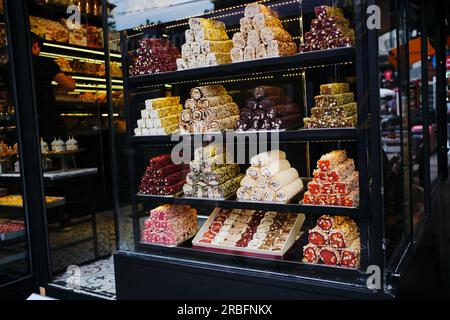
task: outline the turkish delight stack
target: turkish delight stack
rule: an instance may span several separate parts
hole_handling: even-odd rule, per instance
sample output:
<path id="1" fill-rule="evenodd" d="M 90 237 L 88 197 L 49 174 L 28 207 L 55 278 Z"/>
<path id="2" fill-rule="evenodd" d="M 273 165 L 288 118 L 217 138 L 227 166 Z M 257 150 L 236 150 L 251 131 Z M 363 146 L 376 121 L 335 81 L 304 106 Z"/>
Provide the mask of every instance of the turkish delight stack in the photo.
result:
<path id="1" fill-rule="evenodd" d="M 129 72 L 131 77 L 136 76 L 159 73 L 164 72 L 175 71 L 177 70 L 177 66 L 176 62 L 180 55 L 179 49 L 172 43 L 166 39 L 150 38 L 144 38 L 139 41 L 139 47 L 133 57 Z"/>
<path id="2" fill-rule="evenodd" d="M 221 85 L 211 85 L 209 86 L 196 87 L 191 90 L 190 98 L 186 100 L 183 111 L 181 112 L 179 122 L 179 128 L 181 133 L 195 133 L 218 132 L 236 128 L 239 117 L 239 108 L 230 95 L 228 95 L 226 89 Z"/>
<path id="3" fill-rule="evenodd" d="M 254 156 L 251 160 L 251 166 L 246 170 L 246 175 L 242 180 L 239 188 L 236 193 L 238 200 L 247 201 L 259 201 L 287 203 L 299 193 L 300 193 L 304 186 L 296 169 L 291 167 L 290 163 L 286 159 L 286 154 L 282 151 L 276 150 L 265 152 Z"/>
<path id="4" fill-rule="evenodd" d="M 149 218 L 145 220 L 141 240 L 145 243 L 165 245 L 175 246 L 187 240 L 198 232 L 197 217 L 197 211 L 189 206 L 175 205 L 164 205 L 152 210 L 151 209 Z"/>
<path id="5" fill-rule="evenodd" d="M 173 195 L 181 191 L 185 182 L 186 174 L 188 170 L 188 166 L 183 164 L 174 164 L 171 158 L 171 154 L 163 154 L 149 160 L 149 163 L 141 180 L 139 190 L 141 194 L 158 195 Z"/>
<path id="6" fill-rule="evenodd" d="M 350 91 L 350 87 L 348 83 L 331 83 L 327 84 L 321 85 L 320 90 L 320 95 L 315 96 L 315 105 L 311 110 L 311 117 L 303 119 L 305 129 L 320 128 L 330 128 L 353 127 L 357 126 L 357 105 L 354 101 L 354 93 Z"/>
<path id="7" fill-rule="evenodd" d="M 245 61 L 270 57 L 278 57 L 294 55 L 297 53 L 297 46 L 292 40 L 291 36 L 284 28 L 282 23 L 278 17 L 277 13 L 266 6 L 258 3 L 253 3 L 246 6 L 244 13 L 244 17 L 240 19 L 240 31 L 234 34 L 233 39 L 233 47 L 231 50 L 231 58 L 233 62 Z"/>
<path id="8" fill-rule="evenodd" d="M 267 212 L 251 210 L 231 209 L 222 209 L 215 217 L 208 229 L 202 236 L 199 242 L 202 243 L 213 244 L 237 248 L 243 248 L 276 252 L 282 250 L 296 221 L 298 215 L 286 213 Z"/>
<path id="9" fill-rule="evenodd" d="M 186 177 L 186 182 L 183 187 L 184 195 L 188 197 L 216 199 L 224 199 L 234 194 L 239 187 L 244 175 L 240 174 L 240 169 L 238 164 L 233 163 L 227 153 L 214 144 L 209 145 L 195 150 L 194 154 L 194 158 L 189 165 L 190 169 Z"/>
<path id="10" fill-rule="evenodd" d="M 320 159 L 317 164 L 317 168 L 313 172 L 313 181 L 309 182 L 307 186 L 308 191 L 304 193 L 303 204 L 354 207 L 359 206 L 359 173 L 355 169 L 354 159 L 347 158 L 347 154 L 345 150 L 337 150 L 324 155 Z"/>
<path id="11" fill-rule="evenodd" d="M 309 231 L 308 238 L 308 244 L 303 247 L 303 262 L 308 263 L 317 264 L 321 262 L 327 265 L 334 266 L 339 266 L 351 268 L 359 268 L 360 264 L 360 251 L 361 251 L 359 230 L 355 221 L 347 217 L 323 215 L 318 219 L 315 227 Z"/>
<path id="12" fill-rule="evenodd" d="M 223 22 L 210 19 L 200 18 L 193 18 L 189 19 L 189 28 L 185 32 L 185 36 L 186 42 L 182 45 L 181 52 L 181 58 L 176 60 L 178 70 L 182 70 L 200 67 L 213 66 L 231 63 L 230 51 L 233 45 L 226 32 L 226 27 Z"/>
<path id="13" fill-rule="evenodd" d="M 311 20 L 311 27 L 310 31 L 304 34 L 305 43 L 300 45 L 300 52 L 304 52 L 329 49 L 343 47 L 349 47 L 353 46 L 355 39 L 354 30 L 350 28 L 350 21 L 345 17 L 341 8 L 325 6 L 320 6 L 315 8 L 316 19 Z"/>
<path id="14" fill-rule="evenodd" d="M 174 97 L 167 97 L 151 99 L 147 99 L 145 102 L 145 109 L 141 110 L 141 118 L 137 120 L 137 126 L 134 130 L 135 136 L 164 135 L 168 135 L 173 133 L 178 129 L 178 125 L 180 114 L 184 107 L 180 103 L 180 97 L 176 96 Z"/>
<path id="15" fill-rule="evenodd" d="M 286 96 L 283 88 L 266 86 L 259 86 L 252 90 L 252 94 L 246 101 L 245 107 L 240 109 L 240 118 L 236 129 L 241 131 L 254 130 L 277 130 L 299 127 L 302 118 L 300 112 L 299 106 L 295 103 L 293 103 L 290 97 Z"/>

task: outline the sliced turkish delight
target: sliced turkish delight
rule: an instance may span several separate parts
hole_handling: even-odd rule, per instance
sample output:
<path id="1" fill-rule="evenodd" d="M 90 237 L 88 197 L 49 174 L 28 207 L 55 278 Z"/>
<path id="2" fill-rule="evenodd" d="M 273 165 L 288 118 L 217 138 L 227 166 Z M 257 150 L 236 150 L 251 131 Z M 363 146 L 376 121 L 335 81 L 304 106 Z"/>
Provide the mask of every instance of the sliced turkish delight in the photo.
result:
<path id="1" fill-rule="evenodd" d="M 335 182 L 342 181 L 355 171 L 355 167 L 354 160 L 352 159 L 347 159 L 347 160 L 343 162 L 333 169 L 328 171 L 327 172 L 327 178 L 329 182 Z"/>
<path id="2" fill-rule="evenodd" d="M 324 247 L 326 248 L 321 248 L 319 253 L 320 255 L 321 260 L 327 265 L 332 266 L 336 266 L 340 264 L 341 259 L 341 255 L 339 251 L 331 247 Z"/>
<path id="3" fill-rule="evenodd" d="M 341 206 L 350 207 L 355 207 L 359 206 L 359 192 L 360 191 L 356 190 L 347 195 L 341 195 L 340 198 L 340 204 Z"/>
<path id="4" fill-rule="evenodd" d="M 320 228 L 319 227 L 315 227 L 315 228 L 309 230 L 308 237 L 308 242 L 317 246 L 326 246 L 328 243 L 328 233 Z"/>

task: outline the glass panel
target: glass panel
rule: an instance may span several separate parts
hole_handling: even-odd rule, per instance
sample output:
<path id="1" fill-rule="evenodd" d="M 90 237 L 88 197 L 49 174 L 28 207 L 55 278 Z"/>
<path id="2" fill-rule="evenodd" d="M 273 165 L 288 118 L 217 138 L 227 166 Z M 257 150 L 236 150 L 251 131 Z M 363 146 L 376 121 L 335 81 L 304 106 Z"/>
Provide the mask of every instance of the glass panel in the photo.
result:
<path id="1" fill-rule="evenodd" d="M 3 6 L 2 0 L 0 2 L 0 287 L 31 274 L 28 243 L 24 212 L 22 201 L 22 187 L 20 175 L 20 157 L 18 147 L 18 129 L 16 125 L 16 121 L 15 110 L 17 106 L 14 100 L 14 87 L 11 81 L 12 78 L 8 55 L 7 30 L 8 27 L 5 22 Z"/>
<path id="2" fill-rule="evenodd" d="M 102 9 L 100 0 L 72 1 L 28 0 L 30 26 L 33 40 L 34 78 L 37 89 L 37 100 L 45 192 L 47 196 L 55 197 L 59 200 L 47 207 L 47 217 L 50 246 L 51 270 L 54 275 L 66 272 L 68 266 L 75 265 L 79 266 L 88 262 L 109 256 L 115 248 L 114 233 L 114 217 L 112 210 L 110 154 L 108 134 L 108 113 L 106 97 L 105 58 L 103 46 Z M 122 89 L 122 81 L 114 79 L 113 83 L 114 97 L 119 97 Z M 114 70 L 114 77 L 121 77 L 120 65 L 116 64 Z"/>
<path id="3" fill-rule="evenodd" d="M 409 115 L 407 106 L 408 100 L 408 78 L 407 36 L 405 33 L 406 23 L 404 11 L 397 6 L 398 1 L 384 1 L 379 3 L 381 7 L 381 12 L 385 13 L 379 40 L 380 73 L 381 122 L 382 130 L 384 194 L 385 202 L 385 225 L 386 255 L 387 259 L 392 258 L 395 250 L 401 241 L 406 239 L 410 231 L 410 209 L 409 142 L 408 119 Z"/>

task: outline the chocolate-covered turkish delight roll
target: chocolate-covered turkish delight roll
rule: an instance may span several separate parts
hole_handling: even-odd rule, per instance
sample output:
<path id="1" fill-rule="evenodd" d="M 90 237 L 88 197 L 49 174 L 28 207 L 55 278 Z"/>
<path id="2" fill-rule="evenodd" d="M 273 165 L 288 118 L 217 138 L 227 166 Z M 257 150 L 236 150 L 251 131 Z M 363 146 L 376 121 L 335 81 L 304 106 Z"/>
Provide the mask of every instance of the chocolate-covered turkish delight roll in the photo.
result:
<path id="1" fill-rule="evenodd" d="M 205 110 L 205 117 L 207 121 L 209 121 L 221 119 L 228 117 L 239 115 L 239 108 L 235 103 L 231 102 L 223 105 L 220 105 L 206 109 Z"/>
<path id="2" fill-rule="evenodd" d="M 246 108 L 252 111 L 254 111 L 258 109 L 258 107 L 259 109 L 258 100 L 254 98 L 248 98 L 246 101 Z"/>
<path id="3" fill-rule="evenodd" d="M 248 46 L 244 49 L 244 59 L 245 61 L 254 60 L 256 57 L 255 52 L 255 48 Z"/>
<path id="4" fill-rule="evenodd" d="M 319 253 L 321 248 L 313 244 L 308 244 L 303 247 L 303 262 L 308 263 L 316 264 L 318 263 L 320 258 Z"/>
<path id="5" fill-rule="evenodd" d="M 257 13 L 253 19 L 253 26 L 257 31 L 261 30 L 266 27 L 276 27 L 283 28 L 283 26 L 280 20 L 276 17 L 270 14 Z"/>
<path id="6" fill-rule="evenodd" d="M 194 32 L 196 41 L 200 42 L 208 40 L 209 41 L 221 41 L 228 40 L 228 36 L 225 30 L 216 29 L 208 28 L 201 28 L 203 29 L 195 30 Z"/>
<path id="7" fill-rule="evenodd" d="M 321 172 L 326 172 L 326 175 L 328 182 L 336 183 L 334 182 L 342 181 L 355 171 L 355 167 L 354 160 L 352 159 L 348 159 L 343 162 L 340 163 L 332 169 L 326 170 L 319 169 L 323 171 Z M 331 165 L 335 165 L 336 161 L 340 161 L 342 158 L 337 160 Z M 327 166 L 326 166 L 326 168 L 331 168 Z"/>
<path id="8" fill-rule="evenodd" d="M 267 58 L 267 49 L 265 44 L 261 43 L 256 47 L 255 54 L 256 59 L 260 59 Z"/>
<path id="9" fill-rule="evenodd" d="M 321 95 L 334 95 L 339 94 L 346 93 L 350 92 L 350 85 L 347 83 L 331 83 L 329 84 L 325 84 L 320 86 L 320 91 Z"/>
<path id="10" fill-rule="evenodd" d="M 253 3 L 246 6 L 244 12 L 244 16 L 249 18 L 253 18 L 258 14 L 262 13 L 263 14 L 267 14 L 272 15 L 278 18 L 278 14 L 274 11 L 272 10 L 268 7 L 258 3 Z"/>
<path id="11" fill-rule="evenodd" d="M 212 97 L 217 96 L 226 95 L 226 91 L 225 88 L 221 85 L 212 85 L 208 86 L 196 87 L 191 90 L 191 97 L 195 100 L 199 100 L 206 97 Z"/>
<path id="12" fill-rule="evenodd" d="M 228 180 L 233 178 L 239 175 L 239 165 L 235 164 L 230 164 L 225 166 L 224 166 L 208 174 L 207 179 L 207 183 L 210 185 L 218 185 L 223 183 Z"/>
<path id="13" fill-rule="evenodd" d="M 315 8 L 314 9 L 316 16 L 319 19 L 326 19 L 324 18 L 335 16 L 340 17 L 344 17 L 343 12 L 344 11 L 340 8 L 327 6 L 326 5 L 322 5 Z"/>
<path id="14" fill-rule="evenodd" d="M 292 182 L 286 186 L 282 187 L 281 189 L 276 192 L 276 201 L 279 202 L 286 203 L 290 201 L 292 199 L 299 193 L 300 193 L 304 186 L 302 181 L 301 179 L 297 179 Z"/>
<path id="15" fill-rule="evenodd" d="M 244 175 L 238 175 L 238 176 L 229 180 L 228 180 L 222 184 L 215 186 L 212 187 L 212 192 L 213 198 L 217 199 L 221 199 L 226 198 L 231 195 L 234 194 L 239 187 L 240 186 L 240 182 L 244 177 Z"/>
<path id="16" fill-rule="evenodd" d="M 250 193 L 252 192 L 242 187 L 236 191 L 236 195 L 237 199 L 242 200 L 246 200 L 246 201 L 250 200 Z"/>
<path id="17" fill-rule="evenodd" d="M 347 267 L 350 268 L 359 268 L 360 264 L 360 258 L 361 246 L 359 237 L 358 236 L 351 244 L 351 245 L 346 248 L 345 247 L 342 251 L 341 260 L 341 266 Z"/>
<path id="18" fill-rule="evenodd" d="M 359 238 L 359 233 L 357 225 L 355 221 L 351 219 L 349 219 L 344 222 L 339 224 L 335 224 L 330 231 L 329 236 L 329 243 L 333 248 L 342 249 L 348 246 L 357 238 Z"/>
<path id="19" fill-rule="evenodd" d="M 341 259 L 341 255 L 339 251 L 331 247 L 323 247 L 325 248 L 321 248 L 319 253 L 320 255 L 321 260 L 327 265 L 332 266 L 336 266 L 340 264 Z"/>
<path id="20" fill-rule="evenodd" d="M 213 52 L 220 53 L 229 53 L 230 51 L 233 47 L 233 41 L 231 40 L 225 40 L 223 41 L 203 41 L 201 44 L 202 51 L 205 55 L 206 54 Z"/>
<path id="21" fill-rule="evenodd" d="M 270 57 L 279 57 L 295 55 L 297 52 L 297 45 L 293 42 L 282 42 L 277 40 L 273 40 L 268 43 L 267 48 L 267 56 Z"/>
<path id="22" fill-rule="evenodd" d="M 207 129 L 210 132 L 214 132 L 223 131 L 229 129 L 236 129 L 238 121 L 239 121 L 239 115 L 235 115 L 237 116 L 232 116 L 225 118 L 212 121 L 208 124 Z"/>
<path id="23" fill-rule="evenodd" d="M 250 109 L 244 108 L 240 110 L 240 120 L 246 121 L 250 121 L 252 118 L 252 111 L 248 110 Z"/>
<path id="24" fill-rule="evenodd" d="M 251 18 L 247 17 L 242 17 L 240 20 L 240 31 L 243 33 L 249 33 L 253 28 L 253 22 Z"/>
<path id="25" fill-rule="evenodd" d="M 215 29 L 224 30 L 226 29 L 226 25 L 222 21 L 212 20 L 214 19 L 198 18 L 190 18 L 188 22 L 189 24 L 190 29 L 195 30 L 199 30 L 203 28 L 211 28 Z"/>
<path id="26" fill-rule="evenodd" d="M 247 38 L 247 46 L 252 47 L 254 50 L 260 43 L 261 45 L 261 40 L 259 32 L 256 30 L 252 30 L 248 33 Z"/>
<path id="27" fill-rule="evenodd" d="M 236 48 L 231 49 L 230 54 L 232 62 L 239 62 L 244 61 L 244 50 L 240 48 L 234 47 Z"/>
<path id="28" fill-rule="evenodd" d="M 234 47 L 237 48 L 244 49 L 247 45 L 247 35 L 246 33 L 238 32 L 234 34 L 232 39 Z"/>
<path id="29" fill-rule="evenodd" d="M 243 120 L 239 120 L 237 123 L 237 125 L 236 130 L 239 131 L 246 131 L 250 129 L 250 124 L 249 126 L 248 121 Z"/>
<path id="30" fill-rule="evenodd" d="M 277 96 L 268 96 L 262 99 L 259 103 L 259 108 L 266 110 L 266 111 L 275 106 L 280 105 L 288 104 L 292 102 L 291 98 L 286 96 L 284 96 L 284 92 L 283 90 L 283 95 Z"/>
<path id="31" fill-rule="evenodd" d="M 281 28 L 277 27 L 264 27 L 260 32 L 260 37 L 264 44 L 268 45 L 271 41 L 276 40 L 282 42 L 292 42 L 292 38 L 290 34 L 285 30 Z"/>
<path id="32" fill-rule="evenodd" d="M 294 114 L 299 114 L 300 110 L 297 104 L 293 103 L 289 104 L 287 104 L 277 105 L 268 109 L 267 112 L 267 117 L 271 119 L 277 118 L 278 117 L 282 117 Z"/>
<path id="33" fill-rule="evenodd" d="M 215 66 L 224 64 L 228 64 L 232 62 L 230 53 L 218 53 L 212 52 L 207 55 L 207 66 Z"/>
<path id="34" fill-rule="evenodd" d="M 327 245 L 328 241 L 328 232 L 323 230 L 319 227 L 315 227 L 315 228 L 309 230 L 308 237 L 308 239 L 309 243 L 322 247 Z"/>
<path id="35" fill-rule="evenodd" d="M 270 185 L 269 183 L 270 188 L 276 191 L 288 185 L 294 181 L 299 178 L 298 171 L 294 168 L 289 168 L 274 175 L 270 180 Z"/>
<path id="36" fill-rule="evenodd" d="M 284 117 L 278 118 L 276 118 L 271 121 L 271 125 L 272 129 L 277 129 L 275 130 L 294 128 L 300 126 L 301 121 L 301 117 L 300 114 L 295 114 L 293 115 L 289 115 Z"/>
<path id="37" fill-rule="evenodd" d="M 203 98 L 198 101 L 198 107 L 204 109 L 205 109 L 222 105 L 224 105 L 233 101 L 232 97 L 228 95 L 222 95 L 218 96 L 210 97 Z"/>
<path id="38" fill-rule="evenodd" d="M 255 110 L 252 114 L 252 119 L 255 120 L 262 121 L 266 119 L 266 111 L 261 109 L 257 109 L 259 110 Z"/>
<path id="39" fill-rule="evenodd" d="M 348 92 L 350 93 L 346 93 L 334 95 L 320 95 L 315 97 L 315 103 L 316 107 L 323 108 L 330 108 L 334 107 L 351 103 L 354 101 L 354 93 Z"/>
<path id="40" fill-rule="evenodd" d="M 285 92 L 283 88 L 278 87 L 266 86 L 257 86 L 253 91 L 253 97 L 256 99 L 260 99 L 273 96 L 284 96 Z"/>

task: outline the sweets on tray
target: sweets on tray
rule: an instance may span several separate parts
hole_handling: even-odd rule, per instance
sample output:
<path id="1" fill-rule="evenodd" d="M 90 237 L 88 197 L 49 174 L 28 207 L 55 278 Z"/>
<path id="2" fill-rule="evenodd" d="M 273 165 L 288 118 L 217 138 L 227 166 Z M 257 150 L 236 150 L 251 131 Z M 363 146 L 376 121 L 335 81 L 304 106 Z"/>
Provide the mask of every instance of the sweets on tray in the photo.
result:
<path id="1" fill-rule="evenodd" d="M 173 71 L 177 70 L 177 59 L 181 56 L 177 47 L 172 43 L 166 39 L 148 38 L 144 38 L 139 41 L 139 47 L 131 58 L 132 62 L 129 69 L 130 76 L 135 76 L 165 72 Z"/>
<path id="2" fill-rule="evenodd" d="M 284 28 L 282 23 L 279 19 L 277 13 L 262 4 L 248 4 L 244 11 L 244 17 L 240 19 L 240 27 L 239 31 L 233 35 L 233 47 L 230 52 L 232 62 L 236 62 L 245 61 L 269 57 L 279 57 L 297 54 L 297 45 L 292 41 L 292 37 Z"/>
<path id="3" fill-rule="evenodd" d="M 328 84 L 320 85 L 320 95 L 315 97 L 315 107 L 311 108 L 311 117 L 303 119 L 305 128 L 309 129 L 316 128 L 327 128 L 350 127 L 355 127 L 357 124 L 357 105 L 354 101 L 354 94 L 350 92 L 350 87 L 348 83 L 332 83 Z"/>
<path id="4" fill-rule="evenodd" d="M 303 200 L 303 204 L 318 205 L 329 205 L 336 206 L 357 207 L 359 204 L 359 173 L 355 169 L 354 159 L 347 158 L 347 154 L 345 150 L 336 150 L 322 156 L 317 163 L 317 168 L 313 172 L 313 180 L 307 184 L 308 191 L 304 193 Z M 329 220 L 328 225 L 334 222 Z"/>
<path id="5" fill-rule="evenodd" d="M 184 195 L 188 197 L 220 199 L 224 199 L 234 194 L 239 187 L 244 175 L 241 175 L 239 165 L 231 162 L 229 155 L 214 144 L 194 150 L 194 160 L 191 161 L 189 166 L 190 170 L 186 176 L 186 182 L 183 187 Z"/>
<path id="6" fill-rule="evenodd" d="M 233 46 L 233 41 L 229 39 L 228 35 L 226 32 L 226 27 L 223 22 L 210 19 L 200 18 L 193 18 L 189 19 L 189 29 L 185 31 L 185 38 L 186 42 L 182 45 L 181 56 L 176 61 L 177 69 L 182 70 L 200 67 L 212 66 L 230 63 L 231 61 L 230 51 Z"/>
<path id="7" fill-rule="evenodd" d="M 166 195 L 173 195 L 181 191 L 185 181 L 186 174 L 189 167 L 183 164 L 177 165 L 172 162 L 170 154 L 165 154 L 150 159 L 147 167 L 139 185 L 139 192 L 143 194 Z"/>
<path id="8" fill-rule="evenodd" d="M 0 205 L 9 206 L 19 206 L 17 207 L 23 206 L 23 199 L 21 195 L 9 195 L 5 196 L 1 196 L 0 199 Z M 50 204 L 54 203 L 63 199 L 64 198 L 47 196 L 45 198 L 46 204 Z"/>
<path id="9" fill-rule="evenodd" d="M 269 86 L 258 86 L 251 91 L 251 96 L 246 101 L 245 108 L 241 108 L 240 118 L 236 128 L 241 131 L 254 130 L 273 130 L 288 129 L 298 127 L 302 118 L 299 106 L 291 101 L 290 97 L 285 96 L 284 88 Z"/>
<path id="10" fill-rule="evenodd" d="M 196 87 L 191 90 L 191 97 L 185 102 L 185 110 L 182 111 L 179 120 L 178 127 L 182 133 L 195 133 L 218 132 L 230 129 L 235 129 L 239 119 L 239 107 L 233 101 L 232 97 L 228 95 L 224 87 L 220 85 L 211 85 L 207 86 Z"/>
<path id="11" fill-rule="evenodd" d="M 314 228 L 309 230 L 308 237 L 308 243 L 303 248 L 303 262 L 315 264 L 322 263 L 332 266 L 341 266 L 351 268 L 359 268 L 360 264 L 360 252 L 361 250 L 359 229 L 356 223 L 353 219 L 347 217 L 323 215 L 317 220 L 317 224 Z"/>
<path id="12" fill-rule="evenodd" d="M 304 34 L 305 43 L 300 45 L 300 52 L 305 52 L 317 50 L 322 50 L 341 47 L 350 47 L 354 45 L 355 37 L 354 30 L 350 28 L 350 21 L 344 17 L 342 9 L 326 6 L 320 6 L 315 8 L 316 19 L 311 20 L 311 27 L 310 31 Z"/>
<path id="13" fill-rule="evenodd" d="M 183 107 L 180 103 L 180 97 L 167 97 L 163 98 L 149 99 L 145 101 L 145 109 L 141 110 L 141 118 L 137 120 L 137 126 L 134 130 L 135 136 L 164 135 L 168 135 L 174 133 L 178 128 L 178 124 Z"/>
<path id="14" fill-rule="evenodd" d="M 144 229 L 142 233 L 141 241 L 145 243 L 154 244 L 175 246 L 187 240 L 198 232 L 197 219 L 197 211 L 189 206 L 175 205 L 164 205 L 150 211 L 149 218 L 144 221 Z"/>
<path id="15" fill-rule="evenodd" d="M 237 192 L 237 199 L 246 201 L 250 200 L 255 201 L 265 201 L 272 202 L 287 203 L 299 193 L 300 193 L 304 186 L 296 169 L 291 167 L 289 161 L 286 160 L 286 154 L 279 150 L 273 150 L 253 156 L 250 161 L 252 166 L 247 169 L 245 178 L 241 182 L 240 187 Z"/>
<path id="16" fill-rule="evenodd" d="M 295 214 L 249 210 L 233 209 L 218 209 L 214 216 L 209 219 L 207 223 L 193 241 L 194 245 L 207 248 L 230 249 L 237 251 L 263 253 L 273 253 L 277 255 L 283 255 L 292 245 L 300 230 L 301 224 L 304 216 Z"/>

